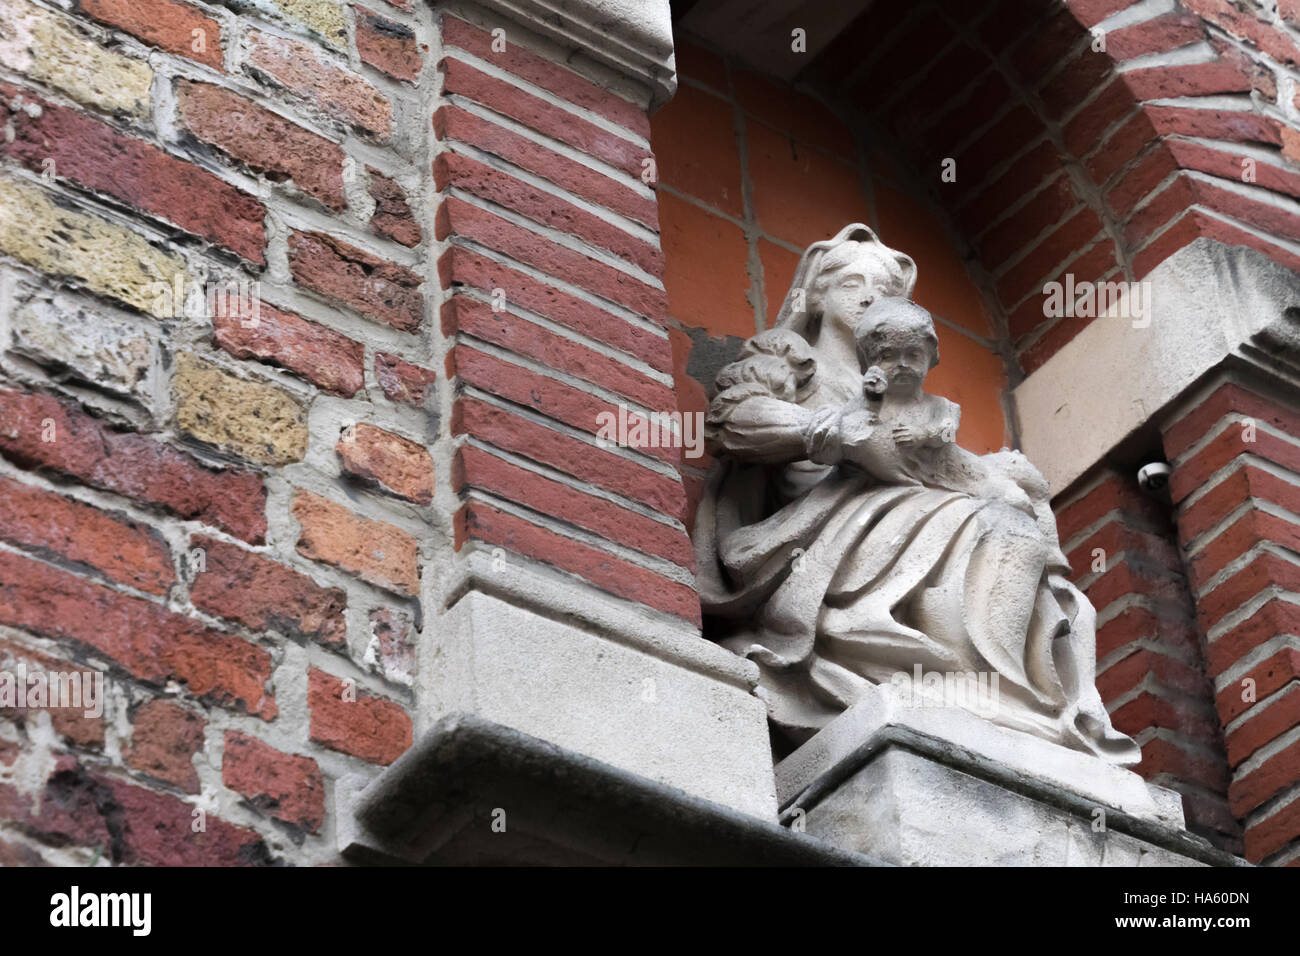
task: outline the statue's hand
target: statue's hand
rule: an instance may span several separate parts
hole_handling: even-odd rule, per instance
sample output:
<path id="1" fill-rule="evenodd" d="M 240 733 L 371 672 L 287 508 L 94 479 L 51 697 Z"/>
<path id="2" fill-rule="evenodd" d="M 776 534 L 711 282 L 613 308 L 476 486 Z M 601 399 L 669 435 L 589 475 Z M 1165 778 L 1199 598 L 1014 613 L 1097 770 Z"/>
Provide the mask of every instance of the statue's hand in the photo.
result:
<path id="1" fill-rule="evenodd" d="M 894 426 L 892 430 L 892 437 L 899 445 L 909 445 L 926 441 L 933 437 L 932 433 L 920 427 L 900 424 Z"/>
<path id="2" fill-rule="evenodd" d="M 804 441 L 807 458 L 820 464 L 837 464 L 842 458 L 842 410 L 831 407 L 824 407 L 813 413 L 804 429 Z"/>

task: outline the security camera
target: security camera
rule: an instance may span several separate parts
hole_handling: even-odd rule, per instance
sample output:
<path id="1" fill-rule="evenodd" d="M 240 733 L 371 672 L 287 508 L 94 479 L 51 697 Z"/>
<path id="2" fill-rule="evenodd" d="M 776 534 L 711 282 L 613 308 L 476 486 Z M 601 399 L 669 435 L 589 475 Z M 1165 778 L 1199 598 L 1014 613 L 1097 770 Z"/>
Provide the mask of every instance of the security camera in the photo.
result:
<path id="1" fill-rule="evenodd" d="M 1167 488 L 1172 469 L 1166 462 L 1152 462 L 1140 468 L 1137 477 L 1139 485 L 1143 491 L 1153 495 L 1162 495 Z"/>

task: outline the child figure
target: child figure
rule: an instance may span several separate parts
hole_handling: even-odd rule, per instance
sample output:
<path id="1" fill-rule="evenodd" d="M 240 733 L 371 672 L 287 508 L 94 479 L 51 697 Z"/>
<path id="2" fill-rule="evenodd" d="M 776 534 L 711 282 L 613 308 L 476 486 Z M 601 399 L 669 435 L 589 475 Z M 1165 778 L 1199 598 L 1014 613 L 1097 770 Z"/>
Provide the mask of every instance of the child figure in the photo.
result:
<path id="1" fill-rule="evenodd" d="M 868 452 L 851 459 L 875 478 L 890 484 L 916 484 L 962 492 L 982 499 L 1007 503 L 1054 527 L 1045 480 L 1021 453 L 1008 450 L 980 457 L 955 444 L 961 408 L 947 399 L 923 392 L 924 377 L 938 362 L 938 341 L 929 312 L 904 298 L 882 298 L 871 304 L 854 334 L 865 370 L 862 400 L 844 409 L 845 416 L 860 414 L 872 431 L 866 441 Z"/>
<path id="2" fill-rule="evenodd" d="M 758 394 L 795 404 L 802 399 L 811 383 L 816 370 L 816 363 L 809 345 L 803 337 L 787 329 L 775 328 L 758 333 L 745 343 L 738 359 L 723 368 L 715 379 L 720 397 L 725 401 L 736 401 Z"/>

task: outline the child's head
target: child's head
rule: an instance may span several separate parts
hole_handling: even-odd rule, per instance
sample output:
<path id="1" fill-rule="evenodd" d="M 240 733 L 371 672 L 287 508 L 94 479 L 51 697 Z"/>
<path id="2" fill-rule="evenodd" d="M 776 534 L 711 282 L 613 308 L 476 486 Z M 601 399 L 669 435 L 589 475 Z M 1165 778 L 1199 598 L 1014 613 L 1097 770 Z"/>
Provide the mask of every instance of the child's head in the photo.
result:
<path id="1" fill-rule="evenodd" d="M 794 402 L 798 392 L 809 384 L 816 370 L 816 363 L 811 348 L 803 337 L 789 330 L 777 328 L 759 333 L 745 343 L 737 360 L 722 369 L 717 378 L 717 388 L 722 390 L 743 382 L 755 382 L 762 385 L 775 397 Z"/>
<path id="2" fill-rule="evenodd" d="M 922 383 L 926 373 L 939 363 L 938 340 L 930 313 L 909 300 L 897 296 L 876 300 L 868 309 L 854 332 L 860 360 L 864 368 L 879 367 L 892 385 L 908 386 Z"/>

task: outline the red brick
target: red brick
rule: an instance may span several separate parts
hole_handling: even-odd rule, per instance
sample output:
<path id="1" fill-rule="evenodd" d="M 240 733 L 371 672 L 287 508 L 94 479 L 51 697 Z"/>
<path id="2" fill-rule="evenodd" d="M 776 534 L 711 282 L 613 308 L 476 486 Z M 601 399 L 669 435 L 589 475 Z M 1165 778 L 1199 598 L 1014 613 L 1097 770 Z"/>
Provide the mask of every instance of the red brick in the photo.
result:
<path id="1" fill-rule="evenodd" d="M 1216 676 L 1226 671 L 1249 652 L 1279 635 L 1300 633 L 1300 607 L 1277 597 L 1266 602 L 1250 615 L 1247 619 L 1209 642 L 1208 660 L 1211 674 Z"/>
<path id="2" fill-rule="evenodd" d="M 1132 247 L 1138 246 L 1150 236 L 1170 222 L 1183 214 L 1185 210 L 1197 202 L 1198 185 L 1187 176 L 1180 173 L 1150 197 L 1143 206 L 1132 214 L 1125 225 L 1124 236 L 1127 243 Z"/>
<path id="3" fill-rule="evenodd" d="M 34 170 L 44 171 L 46 161 L 53 161 L 55 174 L 93 190 L 101 191 L 143 211 L 226 248 L 259 265 L 264 263 L 264 207 L 255 199 L 196 166 L 176 158 L 135 137 L 127 136 L 79 111 L 52 104 L 15 87 L 0 84 L 0 110 L 17 97 L 40 107 L 38 112 L 15 108 L 6 110 L 13 136 L 0 141 L 0 151 Z"/>
<path id="4" fill-rule="evenodd" d="M 956 180 L 972 187 L 984 182 L 996 167 L 1018 155 L 1042 136 L 1045 130 L 1042 120 L 1024 105 L 1017 105 L 1014 109 L 999 120 L 956 157 Z"/>
<path id="5" fill-rule="evenodd" d="M 1263 541 L 1269 541 L 1294 551 L 1300 551 L 1300 525 L 1256 509 L 1249 509 L 1191 557 L 1189 570 L 1192 583 L 1199 588 L 1232 561 L 1249 551 Z"/>
<path id="6" fill-rule="evenodd" d="M 1112 562 L 1112 566 L 1087 588 L 1089 598 L 1099 612 L 1104 612 L 1110 604 L 1129 595 L 1140 594 L 1155 600 L 1177 604 L 1185 602 L 1185 582 L 1181 574 L 1173 573 L 1165 569 L 1138 564 L 1132 558 L 1124 561 Z"/>
<path id="7" fill-rule="evenodd" d="M 220 24 L 193 5 L 173 0 L 76 0 L 76 11 L 127 32 L 148 44 L 220 70 L 224 68 Z M 201 38 L 203 50 L 194 49 Z M 194 30 L 203 31 L 200 38 L 193 34 Z"/>
<path id="8" fill-rule="evenodd" d="M 453 187 L 515 212 L 524 217 L 604 249 L 653 275 L 660 275 L 663 270 L 663 257 L 657 245 L 642 240 L 613 224 L 573 205 L 544 190 L 535 187 L 465 156 L 443 151 L 434 162 L 435 188 L 443 190 Z"/>
<path id="9" fill-rule="evenodd" d="M 1068 176 L 1062 174 L 1030 198 L 1027 203 L 982 236 L 978 242 L 982 261 L 994 270 L 1026 246 L 1032 246 L 1035 238 L 1059 223 L 1080 204 Z M 1037 187 L 1037 183 L 1024 183 L 1022 194 Z"/>
<path id="10" fill-rule="evenodd" d="M 1142 648 L 1108 667 L 1097 676 L 1097 688 L 1103 700 L 1112 701 L 1137 687 L 1145 681 L 1152 681 L 1161 686 L 1193 698 L 1208 699 L 1209 682 L 1206 676 L 1199 668 L 1148 648 Z"/>
<path id="11" fill-rule="evenodd" d="M 1121 219 L 1126 218 L 1137 203 L 1153 192 L 1158 185 L 1178 169 L 1177 165 L 1168 151 L 1158 145 L 1139 160 L 1106 194 L 1107 205 Z"/>
<path id="12" fill-rule="evenodd" d="M 449 376 L 454 375 L 463 383 L 494 394 L 593 435 L 601 431 L 601 415 L 619 415 L 619 408 L 586 392 L 462 344 L 457 346 L 448 354 Z M 671 435 L 660 436 L 649 428 L 648 444 L 637 449 L 645 454 L 675 464 L 681 457 L 681 447 L 656 447 L 656 445 L 673 444 Z M 640 417 L 629 410 L 626 414 L 629 424 L 637 421 Z"/>
<path id="13" fill-rule="evenodd" d="M 995 222 L 1010 208 L 1042 183 L 1054 177 L 1064 169 L 1066 160 L 1053 143 L 1045 141 L 1016 160 L 1007 172 L 995 180 L 964 204 L 958 214 L 959 221 L 973 235 L 978 235 L 991 223 Z"/>
<path id="14" fill-rule="evenodd" d="M 194 696 L 271 720 L 276 714 L 275 700 L 266 689 L 271 675 L 271 657 L 265 650 L 233 636 L 220 633 L 144 599 L 129 596 L 13 554 L 0 552 L 0 623 L 54 639 L 72 641 L 110 659 L 138 680 L 160 687 L 173 680 L 186 685 Z"/>
<path id="15" fill-rule="evenodd" d="M 453 487 L 458 493 L 470 485 L 519 503 L 529 508 L 600 535 L 619 544 L 657 556 L 694 570 L 694 554 L 690 541 L 681 529 L 641 515 L 603 499 L 519 467 L 475 447 L 466 445 L 458 449 L 453 466 Z"/>
<path id="16" fill-rule="evenodd" d="M 625 182 L 605 175 L 503 127 L 451 105 L 443 105 L 435 112 L 433 120 L 435 133 L 440 140 L 463 142 L 496 156 L 535 175 L 541 176 L 572 193 L 650 227 L 657 228 L 657 208 L 654 200 L 640 195 Z M 659 168 L 661 179 L 665 174 L 662 162 Z"/>
<path id="17" fill-rule="evenodd" d="M 1106 568 L 1114 567 L 1126 555 L 1141 562 L 1144 566 L 1157 565 L 1173 574 L 1181 576 L 1183 568 L 1178 548 L 1168 537 L 1131 526 L 1120 519 L 1106 524 L 1069 552 L 1068 557 L 1076 579 L 1091 573 L 1094 560 L 1093 549 L 1103 549 Z"/>
<path id="18" fill-rule="evenodd" d="M 1226 59 L 1204 63 L 1165 66 L 1129 71 L 1123 74 L 1123 80 L 1139 102 L 1170 98 L 1204 96 L 1218 94 L 1249 93 L 1253 87 L 1253 76 L 1240 64 Z"/>
<path id="19" fill-rule="evenodd" d="M 417 331 L 423 319 L 424 302 L 419 289 L 423 280 L 409 268 L 377 257 L 328 235 L 317 232 L 293 232 L 289 239 L 289 265 L 295 281 L 304 286 L 354 309 L 367 319 L 407 332 Z"/>
<path id="20" fill-rule="evenodd" d="M 1196 184 L 1196 188 L 1199 204 L 1254 227 L 1270 236 L 1294 240 L 1300 237 L 1300 216 L 1273 204 L 1254 200 L 1203 181 Z"/>
<path id="21" fill-rule="evenodd" d="M 665 514 L 681 518 L 685 510 L 685 499 L 680 482 L 628 459 L 535 423 L 504 410 L 474 399 L 460 398 L 453 407 L 452 430 L 453 435 L 468 434 L 510 452 L 558 469 L 575 477 L 647 505 Z"/>
<path id="22" fill-rule="evenodd" d="M 341 458 L 344 473 L 368 482 L 373 482 L 395 495 L 418 504 L 430 504 L 434 493 L 434 465 L 429 452 L 423 445 L 367 423 L 357 423 L 347 429 L 334 448 Z"/>
<path id="23" fill-rule="evenodd" d="M 245 317 L 223 313 L 212 316 L 215 343 L 237 359 L 253 359 L 290 370 L 326 391 L 351 399 L 364 385 L 364 347 L 359 343 L 322 325 L 304 319 L 260 301 L 255 325 Z"/>
<path id="24" fill-rule="evenodd" d="M 73 478 L 87 485 L 120 494 L 156 506 L 185 519 L 196 519 L 221 528 L 253 543 L 261 543 L 266 530 L 265 495 L 261 476 L 247 471 L 208 469 L 183 453 L 144 436 L 115 430 L 76 408 L 45 395 L 0 389 L 0 453 L 21 467 L 43 469 Z M 52 422 L 54 441 L 42 441 L 46 420 Z"/>
<path id="25" fill-rule="evenodd" d="M 549 240 L 544 237 L 454 197 L 446 196 L 438 209 L 435 228 L 436 239 L 445 240 L 453 237 L 467 239 L 552 275 L 562 277 L 589 291 L 659 322 L 663 321 L 668 310 L 664 293 L 619 270 Z"/>
<path id="26" fill-rule="evenodd" d="M 1132 769 L 1148 780 L 1163 774 L 1200 785 L 1215 792 L 1221 793 L 1227 785 L 1227 768 L 1220 757 L 1186 747 L 1168 739 L 1156 737 L 1142 746 L 1142 761 Z"/>
<path id="27" fill-rule="evenodd" d="M 1258 143 L 1281 146 L 1280 124 L 1277 120 L 1248 111 L 1197 109 L 1183 107 L 1149 106 L 1146 112 L 1160 136 L 1181 135 L 1253 144 Z"/>
<path id="28" fill-rule="evenodd" d="M 1103 480 L 1081 497 L 1055 509 L 1060 540 L 1067 545 L 1081 531 L 1113 511 L 1125 512 L 1129 517 L 1124 520 L 1137 521 L 1150 527 L 1162 527 L 1166 522 L 1155 503 L 1139 490 L 1135 479 L 1111 471 Z"/>
<path id="29" fill-rule="evenodd" d="M 321 587 L 306 575 L 279 564 L 263 556 L 206 536 L 194 536 L 190 547 L 203 549 L 203 564 L 190 588 L 191 601 L 199 609 L 242 625 L 254 631 L 276 630 L 287 635 L 317 642 L 330 649 L 346 649 L 346 593 L 340 589 Z"/>
<path id="30" fill-rule="evenodd" d="M 1028 86 L 1035 87 L 1043 77 L 1069 59 L 1069 54 L 1080 46 L 1090 47 L 1091 38 L 1079 22 L 1076 15 L 1067 10 L 1060 10 L 1010 52 L 1008 59 L 1014 73 Z"/>
<path id="31" fill-rule="evenodd" d="M 652 572 L 477 501 L 466 503 L 455 516 L 457 550 L 469 539 L 500 546 L 523 556 L 547 563 L 589 581 L 601 589 L 623 598 L 643 604 L 698 625 L 700 621 L 699 597 L 695 589 L 672 581 Z"/>
<path id="32" fill-rule="evenodd" d="M 154 699 L 143 702 L 131 717 L 132 729 L 130 743 L 124 750 L 124 760 L 130 768 L 171 784 L 188 793 L 200 793 L 200 781 L 192 758 L 204 748 L 204 729 L 206 722 L 202 716 L 172 701 Z"/>
<path id="33" fill-rule="evenodd" d="M 1166 140 L 1166 146 L 1183 168 L 1196 170 L 1240 182 L 1244 170 L 1243 161 L 1246 157 L 1192 142 L 1177 140 Z M 1300 175 L 1266 162 L 1256 161 L 1254 168 L 1256 178 L 1255 185 L 1296 198 L 1300 198 Z"/>
<path id="34" fill-rule="evenodd" d="M 1067 123 L 1063 131 L 1063 139 L 1068 153 L 1078 156 L 1085 155 L 1102 142 L 1105 131 L 1113 124 L 1131 114 L 1136 106 L 1131 93 L 1119 78 L 1115 78 L 1102 91 Z"/>
<path id="35" fill-rule="evenodd" d="M 436 380 L 436 372 L 412 364 L 391 353 L 383 352 L 376 352 L 374 362 L 375 375 L 386 397 L 393 402 L 420 406 L 424 404 L 430 387 Z"/>
<path id="36" fill-rule="evenodd" d="M 1269 551 L 1256 555 L 1249 563 L 1198 600 L 1198 615 L 1202 629 L 1208 632 L 1228 614 L 1238 609 L 1271 587 L 1281 588 L 1294 593 L 1300 593 L 1300 566 Z"/>
<path id="37" fill-rule="evenodd" d="M 1201 654 L 1199 634 L 1191 618 L 1190 597 L 1188 597 L 1186 610 L 1164 607 L 1130 606 L 1097 629 L 1096 655 L 1099 660 L 1104 659 L 1120 648 L 1138 641 L 1152 642 L 1180 655 Z"/>
<path id="38" fill-rule="evenodd" d="M 362 5 L 354 5 L 356 28 L 355 37 L 358 54 L 363 62 L 394 78 L 411 83 L 418 81 L 422 67 L 422 51 L 412 29 L 402 23 L 383 17 Z"/>
<path id="39" fill-rule="evenodd" d="M 56 555 L 70 562 L 98 570 L 111 580 L 154 594 L 165 594 L 176 579 L 169 550 L 163 538 L 152 528 L 123 516 L 112 515 L 91 506 L 5 478 L 0 478 L 0 539 L 38 553 Z"/>
<path id="40" fill-rule="evenodd" d="M 248 100 L 213 85 L 182 81 L 178 85 L 180 122 L 198 139 L 215 147 L 237 161 L 275 181 L 292 179 L 296 186 L 335 212 L 347 206 L 342 177 L 344 153 L 338 145 Z"/>
<path id="41" fill-rule="evenodd" d="M 648 149 L 614 134 L 527 92 L 513 84 L 490 76 L 461 61 L 445 57 L 438 65 L 444 74 L 444 94 L 464 96 L 512 119 L 523 125 L 603 161 L 632 177 L 640 177 L 642 170 L 642 160 L 650 155 Z"/>
<path id="42" fill-rule="evenodd" d="M 1155 239 L 1141 249 L 1133 259 L 1133 272 L 1139 280 L 1143 278 L 1161 262 L 1177 251 L 1201 236 L 1204 226 L 1204 217 L 1195 211 L 1191 211 L 1180 217 L 1174 224 Z"/>
<path id="43" fill-rule="evenodd" d="M 243 733 L 226 730 L 222 763 L 222 781 L 224 786 L 241 794 L 258 810 L 286 823 L 311 833 L 318 832 L 325 816 L 325 788 L 323 778 L 316 761 L 305 756 L 287 754 Z"/>
<path id="44" fill-rule="evenodd" d="M 491 34 L 453 16 L 444 16 L 441 20 L 443 45 L 461 49 L 549 92 L 569 103 L 592 111 L 644 138 L 650 138 L 650 126 L 644 108 L 626 100 L 569 70 L 516 44 L 507 41 L 505 51 L 493 51 Z"/>
<path id="45" fill-rule="evenodd" d="M 1250 862 L 1259 863 L 1300 837 L 1300 800 L 1292 800 L 1288 805 L 1248 828 L 1245 834 L 1245 855 Z"/>
<path id="46" fill-rule="evenodd" d="M 1265 22 L 1254 13 L 1254 9 L 1247 7 L 1244 12 L 1221 0 L 1186 0 L 1183 6 L 1234 36 L 1247 40 L 1271 57 L 1291 66 L 1300 66 L 1300 58 L 1297 54 L 1295 42 L 1281 29 Z"/>
<path id="47" fill-rule="evenodd" d="M 370 223 L 372 232 L 382 237 L 391 239 L 409 247 L 418 245 L 422 237 L 421 228 L 410 207 L 406 193 L 397 182 L 383 175 L 372 167 L 367 167 L 368 185 L 369 194 L 376 204 Z"/>
<path id="48" fill-rule="evenodd" d="M 365 693 L 314 667 L 309 673 L 308 700 L 311 714 L 310 733 L 313 741 L 329 748 L 374 763 L 384 765 L 391 763 L 411 746 L 413 731 L 411 718 L 400 706 L 392 701 Z"/>
<path id="49" fill-rule="evenodd" d="M 1101 89 L 1113 74 L 1115 60 L 1106 52 L 1095 51 L 1089 43 L 1082 47 L 1074 58 L 1055 74 L 1038 92 L 1048 116 L 1060 123 L 1067 121 L 1070 116 L 1074 115 L 1095 91 Z"/>
<path id="50" fill-rule="evenodd" d="M 1300 680 L 1300 650 L 1284 647 L 1220 690 L 1216 696 L 1216 703 L 1223 725 L 1228 724 L 1259 702 L 1264 700 L 1292 681 Z M 1246 696 L 1248 678 L 1252 683 L 1250 700 L 1242 699 Z"/>
<path id="51" fill-rule="evenodd" d="M 1111 713 L 1112 724 L 1120 732 L 1135 736 L 1148 729 L 1165 729 L 1208 746 L 1217 746 L 1220 731 L 1217 716 L 1208 705 L 1200 705 L 1182 697 L 1165 697 L 1145 690 Z"/>
<path id="52" fill-rule="evenodd" d="M 1175 10 L 1166 14 L 1120 29 L 1109 31 L 1105 37 L 1107 54 L 1118 63 L 1153 53 L 1170 51 L 1206 39 L 1206 31 L 1203 21 L 1198 17 L 1181 10 Z"/>
<path id="53" fill-rule="evenodd" d="M 1270 461 L 1294 472 L 1300 473 L 1300 446 L 1273 435 L 1257 426 L 1253 433 L 1254 441 L 1247 441 L 1249 423 L 1240 420 L 1228 423 L 1216 436 L 1190 456 L 1178 462 L 1170 480 L 1170 487 L 1174 502 L 1179 502 L 1206 483 L 1214 473 L 1231 463 L 1236 457 L 1248 454 Z"/>
<path id="54" fill-rule="evenodd" d="M 27 798 L 8 785 L 0 785 L 0 815 L 15 821 L 23 830 L 60 845 L 70 844 L 102 848 L 106 859 L 113 863 L 164 866 L 231 866 L 268 865 L 275 862 L 259 834 L 206 814 L 201 829 L 194 827 L 200 820 L 189 802 L 91 772 L 70 756 L 59 759 L 38 800 Z"/>
<path id="55" fill-rule="evenodd" d="M 1241 818 L 1287 787 L 1295 783 L 1300 777 L 1300 740 L 1296 740 L 1268 758 L 1248 773 L 1234 778 L 1228 790 L 1229 802 L 1234 814 Z"/>
<path id="56" fill-rule="evenodd" d="M 505 264 L 493 261 L 464 248 L 454 247 L 445 252 L 439 261 L 439 272 L 443 288 L 453 288 L 460 284 L 472 286 L 490 294 L 499 288 L 505 295 L 505 299 L 543 317 L 640 359 L 658 371 L 672 371 L 671 347 L 666 336 L 656 333 L 618 317 L 605 310 L 537 281 Z"/>
<path id="57" fill-rule="evenodd" d="M 1227 751 L 1230 764 L 1236 766 L 1269 742 L 1300 725 L 1300 687 L 1292 687 L 1289 692 L 1263 706 L 1254 707 L 1245 721 L 1226 734 Z"/>
<path id="58" fill-rule="evenodd" d="M 1179 515 L 1179 525 L 1184 541 L 1191 542 L 1207 531 L 1250 498 L 1272 502 L 1300 513 L 1300 487 L 1243 462 L 1242 466 L 1221 481 L 1189 507 L 1185 508 Z"/>
<path id="59" fill-rule="evenodd" d="M 309 492 L 299 490 L 295 496 L 291 511 L 302 527 L 297 547 L 298 552 L 308 558 L 336 566 L 376 586 L 406 595 L 418 594 L 419 574 L 416 540 L 407 533 L 389 524 L 359 517 L 344 506 Z"/>
<path id="60" fill-rule="evenodd" d="M 1135 0 L 1066 0 L 1066 5 L 1069 10 L 1077 19 L 1081 26 L 1090 28 L 1105 19 L 1112 14 L 1133 4 Z"/>
<path id="61" fill-rule="evenodd" d="M 1102 221 L 1093 209 L 1084 207 L 1073 214 L 1033 246 L 1029 254 L 997 280 L 996 287 L 1003 301 L 1016 301 L 1037 289 L 1042 289 L 1047 279 L 1053 275 L 1061 262 L 1068 261 L 1076 251 L 1085 250 L 1085 256 L 1080 256 L 1072 261 L 1081 264 L 1092 264 L 1086 255 L 1102 229 Z M 1084 322 L 1073 327 L 1072 336 L 1082 329 Z M 1101 279 L 1099 275 L 1085 278 Z M 1075 279 L 1085 279 L 1082 274 Z"/>
<path id="62" fill-rule="evenodd" d="M 1053 317 L 1043 314 L 1047 301 L 1047 287 L 1050 282 L 1065 284 L 1067 275 L 1073 275 L 1077 286 L 1079 281 L 1098 281 L 1118 268 L 1114 242 L 1103 238 L 1093 244 L 1077 257 L 1070 261 L 1055 274 L 1040 275 L 1042 282 L 1035 282 L 1031 287 L 1031 296 L 1009 316 L 1009 330 L 1014 341 L 1022 338 L 1045 324 L 1055 321 L 1068 324 L 1072 329 L 1071 335 L 1075 334 L 1086 325 L 1077 317 Z M 1018 266 L 1014 271 L 1025 276 L 1038 271 L 1046 254 L 1041 258 L 1034 254 L 1023 261 L 1023 270 Z"/>
<path id="63" fill-rule="evenodd" d="M 813 146 L 856 162 L 857 149 L 853 133 L 841 118 L 819 100 L 757 71 L 737 68 L 732 74 L 732 84 L 736 101 L 743 110 L 791 136 L 797 142 Z M 955 86 L 968 82 L 982 71 L 978 68 L 982 57 L 967 46 L 961 51 L 971 58 L 958 63 L 951 56 L 941 62 L 942 74 L 928 76 L 928 85 L 940 83 L 944 77 L 955 74 L 961 77 Z M 697 129 L 696 136 L 700 136 L 704 131 Z M 654 117 L 658 122 L 661 112 Z"/>
<path id="64" fill-rule="evenodd" d="M 444 335 L 460 333 L 490 342 L 532 359 L 549 368 L 565 372 L 625 396 L 649 409 L 671 411 L 676 407 L 671 390 L 624 363 L 607 357 L 585 346 L 549 332 L 539 326 L 506 312 L 495 312 L 488 304 L 457 295 L 443 304 L 441 312 Z"/>
<path id="65" fill-rule="evenodd" d="M 306 43 L 249 30 L 247 64 L 251 68 L 324 112 L 333 118 L 382 143 L 388 141 L 392 128 L 392 107 L 388 100 L 361 76 L 336 66 L 318 56 L 314 47 Z"/>
<path id="66" fill-rule="evenodd" d="M 1100 149 L 1096 150 L 1086 164 L 1086 170 L 1096 185 L 1103 186 L 1118 172 L 1137 157 L 1148 145 L 1156 139 L 1156 135 L 1145 113 L 1139 112 L 1132 116 L 1108 137 Z"/>

